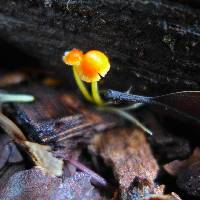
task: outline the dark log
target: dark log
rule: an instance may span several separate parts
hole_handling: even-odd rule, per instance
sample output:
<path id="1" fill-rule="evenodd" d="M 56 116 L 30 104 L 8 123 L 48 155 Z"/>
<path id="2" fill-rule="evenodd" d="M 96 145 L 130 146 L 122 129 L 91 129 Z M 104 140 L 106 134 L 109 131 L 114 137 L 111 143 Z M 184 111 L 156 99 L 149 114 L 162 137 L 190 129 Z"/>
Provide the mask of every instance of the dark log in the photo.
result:
<path id="1" fill-rule="evenodd" d="M 62 76 L 65 69 L 61 59 L 64 51 L 76 47 L 85 51 L 91 49 L 99 49 L 104 51 L 109 55 L 112 65 L 112 70 L 107 79 L 108 85 L 118 89 L 127 89 L 131 84 L 135 90 L 144 93 L 159 94 L 171 91 L 184 90 L 196 90 L 200 89 L 200 54 L 199 56 L 200 47 L 199 43 L 200 39 L 200 19 L 199 10 L 194 8 L 195 2 L 199 5 L 198 1 L 192 1 L 192 5 L 186 1 L 179 1 L 153 0 L 149 1 L 139 0 L 120 1 L 112 0 L 89 0 L 85 1 L 81 0 L 65 0 L 61 1 L 49 0 L 41 0 L 29 1 L 21 0 L 17 1 L 11 0 L 2 0 L 0 6 L 0 38 L 15 46 L 27 54 L 37 59 L 44 67 L 50 71 L 58 71 Z"/>
<path id="2" fill-rule="evenodd" d="M 195 8 L 200 8 L 200 4 L 199 0 L 177 0 L 177 2 L 181 2 L 182 3 L 187 4 Z M 175 0 L 170 0 L 173 1 Z"/>

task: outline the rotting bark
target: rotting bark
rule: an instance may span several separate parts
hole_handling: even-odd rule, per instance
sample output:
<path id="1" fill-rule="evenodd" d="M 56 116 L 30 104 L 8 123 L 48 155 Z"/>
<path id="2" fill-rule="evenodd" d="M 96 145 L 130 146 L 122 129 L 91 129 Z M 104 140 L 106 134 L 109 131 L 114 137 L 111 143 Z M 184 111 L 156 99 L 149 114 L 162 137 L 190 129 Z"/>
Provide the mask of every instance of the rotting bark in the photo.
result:
<path id="1" fill-rule="evenodd" d="M 37 141 L 40 143 L 55 143 L 59 144 L 63 146 L 71 147 L 75 147 L 77 143 L 83 142 L 84 143 L 88 143 L 87 140 L 94 134 L 120 125 L 120 120 L 117 120 L 116 117 L 110 115 L 106 115 L 96 111 L 94 108 L 87 108 L 81 100 L 73 94 L 69 92 L 62 90 L 56 90 L 55 88 L 43 86 L 39 84 L 34 84 L 30 87 L 19 87 L 17 91 L 23 92 L 30 93 L 35 96 L 36 100 L 34 103 L 28 104 L 14 104 L 11 106 L 5 106 L 4 112 L 14 120 L 23 129 L 29 140 Z M 66 142 L 73 138 L 75 138 L 74 142 Z M 121 120 L 121 125 L 123 124 Z"/>
<path id="2" fill-rule="evenodd" d="M 119 1 L 113 0 L 103 0 L 68 1 L 42 0 L 29 1 L 21 0 L 17 1 L 11 0 L 2 0 L 0 6 L 0 38 L 16 46 L 20 49 L 33 57 L 38 59 L 43 66 L 49 66 L 52 72 L 57 69 L 63 76 L 65 68 L 61 58 L 65 50 L 76 47 L 85 51 L 89 49 L 99 49 L 104 51 L 109 55 L 112 65 L 112 72 L 108 79 L 111 86 L 117 89 L 127 89 L 130 85 L 134 86 L 134 90 L 144 93 L 150 92 L 160 94 L 168 91 L 187 90 L 198 90 L 200 87 L 200 81 L 199 76 L 200 72 L 199 53 L 200 47 L 199 42 L 200 32 L 199 28 L 200 20 L 199 10 L 191 7 L 188 3 L 182 4 L 181 0 L 177 2 L 164 0 L 159 1 L 155 0 L 148 1 L 140 0 Z"/>
<path id="3" fill-rule="evenodd" d="M 144 133 L 138 130 L 134 130 L 130 128 L 131 129 L 116 129 L 109 131 L 103 135 L 97 135 L 92 139 L 90 147 L 91 152 L 96 154 L 102 156 L 106 164 L 112 167 L 115 177 L 118 181 L 121 195 L 121 199 L 130 199 L 134 196 L 138 196 L 138 199 L 143 198 L 148 194 L 162 193 L 162 187 L 157 187 L 154 181 L 157 176 L 159 168 L 156 161 L 151 152 L 150 147 L 145 138 Z"/>

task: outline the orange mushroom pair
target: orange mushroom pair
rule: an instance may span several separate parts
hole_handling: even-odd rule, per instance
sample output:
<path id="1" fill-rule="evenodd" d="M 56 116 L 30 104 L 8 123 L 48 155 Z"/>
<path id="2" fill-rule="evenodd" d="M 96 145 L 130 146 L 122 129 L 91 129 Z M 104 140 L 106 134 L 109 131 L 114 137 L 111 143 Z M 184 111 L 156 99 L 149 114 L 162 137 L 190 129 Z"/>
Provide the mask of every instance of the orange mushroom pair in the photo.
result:
<path id="1" fill-rule="evenodd" d="M 106 105 L 102 99 L 99 93 L 98 86 L 97 82 L 103 77 L 105 77 L 105 76 L 110 69 L 110 63 L 108 58 L 105 54 L 100 51 L 96 50 L 91 50 L 84 54 L 83 52 L 77 49 L 74 49 L 68 52 L 65 52 L 63 59 L 64 63 L 73 67 L 73 71 L 75 80 L 80 90 L 85 98 L 89 101 L 96 104 L 96 105 L 101 106 L 100 110 L 108 112 L 116 113 L 117 114 L 140 127 L 146 132 L 147 132 L 152 135 L 152 132 L 147 128 L 136 118 L 127 112 L 127 110 L 131 110 L 134 106 L 130 106 L 127 108 L 117 108 L 108 106 L 104 106 Z M 91 87 L 92 91 L 90 95 L 90 93 L 84 83 L 84 82 L 91 83 Z M 135 106 L 134 107 L 139 107 L 137 106 L 133 105 Z"/>
<path id="2" fill-rule="evenodd" d="M 73 66 L 73 70 L 75 79 L 78 86 L 83 95 L 87 100 L 95 103 L 98 105 L 103 105 L 104 103 L 99 94 L 97 81 L 98 82 L 102 77 L 106 77 L 105 76 L 110 69 L 110 63 L 108 57 L 103 53 L 101 51 L 95 50 L 88 51 L 87 53 L 83 54 L 83 52 L 77 49 L 73 49 L 73 50 L 64 53 L 63 60 L 65 64 Z M 91 83 L 92 92 L 91 96 L 85 85 L 82 81 L 89 83 Z"/>

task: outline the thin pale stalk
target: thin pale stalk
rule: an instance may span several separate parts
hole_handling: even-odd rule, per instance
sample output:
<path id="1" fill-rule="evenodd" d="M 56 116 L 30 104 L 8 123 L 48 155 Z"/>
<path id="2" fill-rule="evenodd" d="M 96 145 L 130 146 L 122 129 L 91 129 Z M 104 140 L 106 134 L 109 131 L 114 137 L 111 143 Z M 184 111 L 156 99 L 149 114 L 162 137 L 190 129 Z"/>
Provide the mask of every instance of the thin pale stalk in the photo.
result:
<path id="1" fill-rule="evenodd" d="M 4 93 L 6 94 L 0 94 L 0 101 L 1 103 L 10 102 L 32 102 L 34 99 L 34 97 L 30 95 L 16 94 L 8 94 Z"/>
<path id="2" fill-rule="evenodd" d="M 87 89 L 85 85 L 78 75 L 75 69 L 75 67 L 73 67 L 73 70 L 74 78 L 79 89 L 86 100 L 90 102 L 93 102 L 93 99 Z"/>
<path id="3" fill-rule="evenodd" d="M 94 100 L 96 104 L 102 106 L 100 105 L 104 105 L 104 102 L 99 93 L 98 84 L 97 82 L 92 82 L 91 85 L 92 91 L 92 95 Z"/>
<path id="4" fill-rule="evenodd" d="M 131 122 L 137 126 L 139 127 L 146 132 L 151 135 L 153 135 L 152 131 L 147 128 L 135 117 L 125 111 L 122 110 L 117 108 L 111 107 L 102 107 L 101 110 L 104 111 L 105 111 L 118 114 L 118 115 Z"/>
<path id="5" fill-rule="evenodd" d="M 142 103 L 134 103 L 136 104 L 132 104 L 132 105 L 120 108 L 121 109 L 125 111 L 132 110 L 134 111 L 143 107 L 145 105 Z"/>

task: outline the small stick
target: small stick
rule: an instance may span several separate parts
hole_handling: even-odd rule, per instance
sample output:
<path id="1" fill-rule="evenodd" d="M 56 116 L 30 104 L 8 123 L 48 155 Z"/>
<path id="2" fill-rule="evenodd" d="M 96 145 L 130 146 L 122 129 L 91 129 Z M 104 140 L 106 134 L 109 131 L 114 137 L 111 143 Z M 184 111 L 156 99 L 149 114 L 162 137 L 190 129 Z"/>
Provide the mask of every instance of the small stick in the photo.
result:
<path id="1" fill-rule="evenodd" d="M 88 174 L 97 182 L 102 186 L 105 187 L 109 186 L 108 185 L 107 181 L 102 177 L 100 176 L 96 173 L 90 169 L 88 168 L 87 167 L 76 160 L 72 159 L 68 159 L 68 162 L 75 166 L 75 167 L 81 171 L 82 171 Z"/>
<path id="2" fill-rule="evenodd" d="M 67 156 L 63 155 L 64 154 L 60 151 L 56 151 L 58 152 L 54 152 L 54 155 L 57 157 L 59 157 L 67 161 L 81 171 L 86 173 L 91 176 L 92 179 L 101 186 L 104 187 L 108 187 L 108 182 L 102 177 L 96 173 L 92 170 L 87 167 L 78 161 L 71 158 Z"/>

